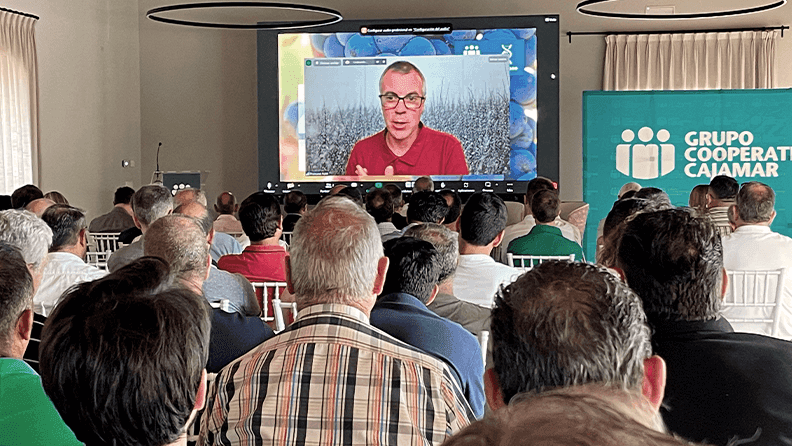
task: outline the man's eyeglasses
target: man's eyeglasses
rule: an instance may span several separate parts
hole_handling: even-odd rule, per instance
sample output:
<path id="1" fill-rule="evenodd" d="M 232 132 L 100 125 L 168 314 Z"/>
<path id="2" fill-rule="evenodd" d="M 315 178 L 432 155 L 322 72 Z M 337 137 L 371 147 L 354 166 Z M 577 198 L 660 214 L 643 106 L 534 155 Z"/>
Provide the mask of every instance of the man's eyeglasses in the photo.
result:
<path id="1" fill-rule="evenodd" d="M 418 109 L 423 104 L 425 97 L 414 94 L 409 94 L 404 97 L 399 97 L 398 95 L 391 93 L 387 93 L 379 95 L 383 109 L 392 109 L 397 107 L 399 101 L 403 101 L 406 108 L 409 109 Z"/>

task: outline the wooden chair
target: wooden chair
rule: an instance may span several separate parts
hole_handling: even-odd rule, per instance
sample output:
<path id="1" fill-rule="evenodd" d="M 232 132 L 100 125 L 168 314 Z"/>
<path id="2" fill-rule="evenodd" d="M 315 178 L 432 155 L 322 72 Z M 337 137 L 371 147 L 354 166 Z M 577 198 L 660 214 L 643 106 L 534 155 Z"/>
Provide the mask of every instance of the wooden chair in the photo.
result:
<path id="1" fill-rule="evenodd" d="M 103 253 L 108 251 L 112 253 L 119 248 L 118 238 L 120 233 L 89 233 L 89 248 L 88 250 L 92 252 L 98 252 Z"/>
<path id="2" fill-rule="evenodd" d="M 575 255 L 571 254 L 566 256 L 552 256 L 530 255 L 516 255 L 512 253 L 507 253 L 507 265 L 518 268 L 526 269 L 530 269 L 534 266 L 550 260 L 566 261 L 573 262 L 575 261 Z"/>
<path id="3" fill-rule="evenodd" d="M 291 320 L 295 320 L 297 313 L 297 307 L 296 302 L 282 302 L 278 297 L 272 299 L 272 304 L 275 321 L 275 327 L 274 332 L 278 333 L 282 331 L 286 328 L 285 318 L 283 313 L 283 309 L 287 309 L 291 311 L 292 315 Z"/>
<path id="4" fill-rule="evenodd" d="M 86 263 L 93 266 L 103 270 L 107 270 L 107 261 L 109 257 L 112 252 L 108 250 L 103 252 L 92 252 L 90 251 L 86 252 Z"/>
<path id="5" fill-rule="evenodd" d="M 259 299 L 259 304 L 262 309 L 261 317 L 263 321 L 268 322 L 275 321 L 277 325 L 274 313 L 274 303 L 276 299 L 280 303 L 280 296 L 286 288 L 287 286 L 286 282 L 251 282 Z"/>
<path id="6" fill-rule="evenodd" d="M 727 290 L 724 297 L 722 315 L 729 321 L 736 332 L 743 332 L 760 334 L 777 337 L 779 333 L 780 312 L 779 305 L 784 291 L 785 279 L 787 272 L 785 268 L 774 270 L 752 271 L 727 271 L 728 283 Z"/>
<path id="7" fill-rule="evenodd" d="M 292 237 L 292 232 L 282 232 L 281 239 L 282 240 L 288 244 L 291 245 Z"/>

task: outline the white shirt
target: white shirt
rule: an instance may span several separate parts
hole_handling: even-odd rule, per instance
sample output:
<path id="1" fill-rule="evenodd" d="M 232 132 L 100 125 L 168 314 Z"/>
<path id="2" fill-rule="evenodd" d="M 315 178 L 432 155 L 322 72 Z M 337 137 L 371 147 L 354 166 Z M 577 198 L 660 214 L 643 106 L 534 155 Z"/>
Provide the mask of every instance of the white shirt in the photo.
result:
<path id="1" fill-rule="evenodd" d="M 96 280 L 106 275 L 108 272 L 87 264 L 76 255 L 66 252 L 52 252 L 47 254 L 47 261 L 44 266 L 41 283 L 34 297 L 34 311 L 48 316 L 59 301 L 62 294 L 71 286 L 79 283 Z"/>
<path id="2" fill-rule="evenodd" d="M 459 263 L 453 281 L 454 294 L 458 299 L 491 309 L 496 294 L 501 284 L 508 284 L 515 280 L 522 272 L 521 270 L 498 263 L 489 256 L 482 254 L 468 254 L 459 256 Z"/>
<path id="3" fill-rule="evenodd" d="M 724 267 L 727 271 L 740 270 L 767 270 L 783 268 L 791 268 L 787 273 L 780 309 L 779 339 L 792 339 L 792 238 L 773 232 L 769 227 L 760 225 L 747 225 L 737 228 L 732 234 L 722 238 L 724 253 Z M 727 321 L 736 308 L 731 308 L 722 313 Z M 741 331 L 740 326 L 735 326 L 735 331 Z"/>
<path id="4" fill-rule="evenodd" d="M 502 264 L 507 264 L 507 252 L 509 243 L 512 241 L 529 233 L 536 224 L 533 215 L 527 215 L 522 222 L 506 227 L 504 236 L 500 248 L 499 258 Z M 562 236 L 577 243 L 582 246 L 582 238 L 579 229 L 575 226 L 557 216 L 553 224 L 561 230 Z"/>

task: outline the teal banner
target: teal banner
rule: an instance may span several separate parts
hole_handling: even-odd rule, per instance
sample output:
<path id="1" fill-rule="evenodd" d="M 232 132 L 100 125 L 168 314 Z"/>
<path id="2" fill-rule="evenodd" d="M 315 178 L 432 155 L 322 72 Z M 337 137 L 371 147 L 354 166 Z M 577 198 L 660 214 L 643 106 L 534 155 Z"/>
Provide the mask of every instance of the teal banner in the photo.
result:
<path id="1" fill-rule="evenodd" d="M 651 91 L 633 92 L 583 92 L 583 195 L 590 208 L 584 239 L 584 249 L 587 259 L 593 261 L 595 257 L 597 226 L 610 210 L 622 185 L 633 180 L 645 187 L 659 187 L 668 193 L 674 205 L 687 206 L 690 192 L 697 184 L 707 184 L 714 175 L 730 175 L 740 183 L 756 180 L 769 185 L 775 190 L 777 216 L 772 226 L 772 230 L 792 237 L 792 196 L 788 192 L 792 178 L 792 114 L 789 110 L 792 99 L 792 89 L 770 90 Z"/>

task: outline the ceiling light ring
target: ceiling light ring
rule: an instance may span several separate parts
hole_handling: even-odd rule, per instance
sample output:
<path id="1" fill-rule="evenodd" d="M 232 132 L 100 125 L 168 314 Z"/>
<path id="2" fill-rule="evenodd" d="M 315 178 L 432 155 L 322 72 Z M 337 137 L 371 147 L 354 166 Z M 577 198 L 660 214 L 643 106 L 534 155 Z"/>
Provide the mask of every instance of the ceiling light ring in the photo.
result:
<path id="1" fill-rule="evenodd" d="M 748 8 L 688 14 L 638 14 L 614 12 L 607 12 L 585 9 L 587 6 L 615 0 L 584 0 L 577 4 L 576 9 L 581 14 L 603 18 L 620 19 L 639 19 L 648 20 L 652 19 L 665 20 L 700 19 L 725 17 L 730 16 L 743 15 L 771 10 L 782 6 L 787 3 L 787 0 L 779 0 L 759 6 Z"/>
<path id="2" fill-rule="evenodd" d="M 205 28 L 226 29 L 249 29 L 272 30 L 309 28 L 332 24 L 344 20 L 339 11 L 328 8 L 316 6 L 275 2 L 205 2 L 203 3 L 190 3 L 171 5 L 150 9 L 146 14 L 147 18 L 164 23 Z M 322 19 L 295 21 L 285 24 L 281 22 L 275 23 L 260 23 L 250 24 L 202 22 L 173 19 L 155 15 L 167 12 L 195 9 L 220 8 L 230 8 L 233 7 L 250 7 L 270 9 L 280 9 L 300 11 L 324 14 L 330 17 Z"/>

